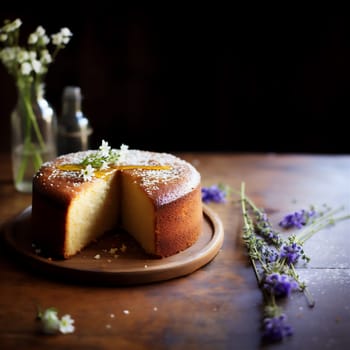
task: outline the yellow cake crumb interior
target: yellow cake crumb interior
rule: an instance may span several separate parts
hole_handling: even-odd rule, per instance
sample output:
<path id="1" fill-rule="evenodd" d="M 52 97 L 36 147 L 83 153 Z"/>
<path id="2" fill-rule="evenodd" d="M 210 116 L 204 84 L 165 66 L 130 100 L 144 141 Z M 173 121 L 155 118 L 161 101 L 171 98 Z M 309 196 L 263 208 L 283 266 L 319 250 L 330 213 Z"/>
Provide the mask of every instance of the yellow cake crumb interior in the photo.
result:
<path id="1" fill-rule="evenodd" d="M 99 181 L 92 187 L 84 191 L 77 197 L 73 201 L 68 212 L 67 223 L 67 231 L 69 235 L 66 242 L 67 253 L 71 254 L 82 249 L 86 245 L 90 242 L 98 238 L 107 231 L 112 229 L 117 225 L 118 221 L 119 191 L 117 182 L 114 176 L 107 181 Z"/>
<path id="2" fill-rule="evenodd" d="M 145 195 L 140 186 L 135 183 L 131 177 L 126 174 L 122 174 L 121 202 L 124 204 L 121 207 L 121 219 L 122 227 L 134 237 L 144 249 L 149 254 L 155 253 L 155 249 L 154 226 L 155 226 L 153 213 L 154 211 L 153 205 L 149 198 Z"/>

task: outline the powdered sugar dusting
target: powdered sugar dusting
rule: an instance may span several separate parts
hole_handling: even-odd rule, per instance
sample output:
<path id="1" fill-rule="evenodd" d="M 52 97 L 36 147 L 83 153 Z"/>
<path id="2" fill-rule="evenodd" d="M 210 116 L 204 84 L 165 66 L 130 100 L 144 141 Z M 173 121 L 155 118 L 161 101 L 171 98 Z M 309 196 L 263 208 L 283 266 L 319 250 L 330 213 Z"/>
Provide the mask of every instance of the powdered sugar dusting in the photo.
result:
<path id="1" fill-rule="evenodd" d="M 168 169 L 152 170 L 148 169 L 138 169 L 120 170 L 130 174 L 134 179 L 151 197 L 156 198 L 162 203 L 167 203 L 191 191 L 200 184 L 200 174 L 191 164 L 171 154 L 136 150 L 128 150 L 123 158 L 118 161 L 116 165 L 127 166 L 158 166 L 171 167 Z M 97 152 L 89 149 L 88 151 L 73 153 L 61 156 L 52 161 L 44 163 L 40 171 L 36 175 L 37 179 L 46 174 L 46 179 L 41 183 L 45 182 L 45 187 L 53 183 L 59 186 L 60 182 L 65 187 L 65 191 L 75 192 L 80 186 L 86 182 L 81 176 L 79 171 L 67 170 L 60 169 L 59 166 L 66 165 L 79 165 L 89 155 Z M 90 181 L 103 181 L 105 180 L 93 176 Z"/>
<path id="2" fill-rule="evenodd" d="M 153 170 L 137 169 L 129 170 L 148 194 L 152 196 L 161 195 L 160 202 L 168 202 L 176 198 L 181 194 L 185 194 L 193 190 L 200 183 L 200 175 L 196 169 L 189 163 L 173 155 L 166 153 L 159 153 L 136 150 L 129 150 L 127 158 L 120 164 L 125 165 L 136 165 L 159 166 L 170 166 L 170 169 L 164 170 Z M 176 191 L 162 191 L 162 188 L 166 187 L 175 188 L 176 184 Z"/>

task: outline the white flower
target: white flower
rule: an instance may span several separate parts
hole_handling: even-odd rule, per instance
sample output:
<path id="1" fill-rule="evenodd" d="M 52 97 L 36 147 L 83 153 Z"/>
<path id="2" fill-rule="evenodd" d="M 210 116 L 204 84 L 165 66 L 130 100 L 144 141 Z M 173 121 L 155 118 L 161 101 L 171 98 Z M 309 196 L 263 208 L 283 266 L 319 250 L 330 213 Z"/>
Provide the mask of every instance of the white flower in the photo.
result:
<path id="1" fill-rule="evenodd" d="M 22 21 L 19 19 L 17 19 L 12 22 L 6 21 L 5 22 L 6 24 L 1 28 L 3 32 L 10 33 L 16 31 L 22 25 Z"/>
<path id="2" fill-rule="evenodd" d="M 69 314 L 65 314 L 61 319 L 59 323 L 59 331 L 64 334 L 73 333 L 75 329 L 74 324 L 73 326 L 74 321 Z"/>
<path id="3" fill-rule="evenodd" d="M 41 37 L 40 40 L 40 44 L 43 45 L 48 45 L 46 44 L 50 43 L 50 40 L 48 36 L 46 35 L 45 35 Z"/>
<path id="4" fill-rule="evenodd" d="M 38 316 L 40 323 L 40 329 L 42 333 L 47 334 L 56 334 L 59 332 L 63 334 L 73 333 L 75 329 L 74 323 L 74 319 L 68 314 L 64 315 L 61 319 L 59 319 L 57 310 L 52 307 L 43 311 L 43 312 L 39 311 Z"/>
<path id="5" fill-rule="evenodd" d="M 45 49 L 40 52 L 41 62 L 46 65 L 47 64 L 51 63 L 52 61 L 52 57 L 49 52 L 49 51 Z"/>
<path id="6" fill-rule="evenodd" d="M 31 61 L 36 59 L 37 57 L 37 53 L 34 51 L 29 51 L 28 53 L 29 57 L 29 61 L 30 59 Z"/>
<path id="7" fill-rule="evenodd" d="M 100 170 L 104 170 L 109 168 L 109 165 L 107 161 L 103 160 L 102 163 L 101 168 L 100 166 Z"/>
<path id="8" fill-rule="evenodd" d="M 60 33 L 55 33 L 57 34 L 53 34 L 51 37 L 52 39 L 52 43 L 57 46 L 60 46 L 62 42 L 62 37 Z"/>
<path id="9" fill-rule="evenodd" d="M 29 52 L 25 50 L 21 49 L 20 49 L 17 54 L 17 59 L 19 63 L 22 63 L 28 61 L 30 58 Z"/>
<path id="10" fill-rule="evenodd" d="M 44 36 L 46 33 L 45 29 L 43 27 L 39 25 L 36 30 L 35 33 L 39 36 Z"/>
<path id="11" fill-rule="evenodd" d="M 72 34 L 70 30 L 66 27 L 65 27 L 61 29 L 61 32 L 62 36 L 68 37 L 73 35 Z"/>
<path id="12" fill-rule="evenodd" d="M 42 162 L 41 151 L 46 149 L 43 135 L 35 116 L 35 112 L 31 103 L 31 99 L 36 97 L 42 90 L 49 65 L 53 62 L 57 54 L 65 46 L 52 47 L 52 57 L 49 51 L 48 46 L 50 39 L 46 34 L 45 30 L 42 26 L 38 26 L 35 32 L 31 33 L 26 41 L 20 39 L 20 28 L 22 24 L 20 18 L 13 21 L 5 20 L 3 25 L 0 29 L 0 60 L 7 70 L 9 74 L 13 76 L 17 88 L 19 104 L 25 106 L 20 114 L 23 118 L 23 137 L 25 140 L 23 154 L 31 154 L 35 148 L 35 152 L 33 158 L 35 167 L 39 167 Z M 15 175 L 16 188 L 22 181 L 27 167 L 27 157 L 22 157 L 18 172 Z M 63 31 L 63 44 L 68 43 L 71 33 L 67 28 Z M 21 46 L 22 41 L 25 45 Z M 89 178 L 89 172 L 86 176 Z M 36 143 L 39 147 L 37 150 Z"/>
<path id="13" fill-rule="evenodd" d="M 54 43 L 53 54 L 51 55 L 48 49 L 48 44 L 50 43 L 50 39 L 43 27 L 39 25 L 33 33 L 29 34 L 27 41 L 27 47 L 20 45 L 20 29 L 22 22 L 19 18 L 13 21 L 5 20 L 3 25 L 0 29 L 0 59 L 7 69 L 10 74 L 16 79 L 16 84 L 30 89 L 30 84 L 35 83 L 37 88 L 43 81 L 45 76 L 48 71 L 48 67 L 53 61 L 58 51 L 63 48 L 69 41 L 72 34 L 68 28 L 62 28 L 58 34 L 58 38 L 59 44 Z"/>
<path id="14" fill-rule="evenodd" d="M 37 43 L 38 41 L 38 37 L 37 33 L 31 33 L 28 38 L 28 43 L 29 45 L 33 45 Z"/>
<path id="15" fill-rule="evenodd" d="M 21 64 L 20 69 L 21 74 L 25 76 L 25 75 L 29 75 L 31 73 L 32 69 L 32 67 L 30 63 L 26 62 L 25 62 Z"/>
<path id="16" fill-rule="evenodd" d="M 102 144 L 96 152 L 90 154 L 82 160 L 81 164 L 85 166 L 91 165 L 91 169 L 95 168 L 96 169 L 106 169 L 112 164 L 116 165 L 121 162 L 119 161 L 124 159 L 126 154 L 128 151 L 128 146 L 123 144 L 119 150 L 115 149 L 111 149 L 111 148 L 105 140 L 102 140 Z M 86 168 L 81 170 L 82 177 L 86 170 L 87 172 Z"/>
<path id="17" fill-rule="evenodd" d="M 16 48 L 10 47 L 6 47 L 8 48 L 4 48 L 1 52 L 0 50 L 0 58 L 3 62 L 5 64 L 9 63 L 9 62 L 14 60 L 16 56 L 16 52 L 17 52 Z"/>
<path id="18" fill-rule="evenodd" d="M 57 312 L 54 308 L 49 308 L 44 311 L 42 315 L 39 315 L 41 330 L 43 333 L 48 334 L 53 334 L 57 333 L 60 327 L 60 321 L 58 317 Z"/>
<path id="19" fill-rule="evenodd" d="M 108 157 L 109 153 L 111 149 L 111 148 L 105 140 L 102 140 L 102 143 L 100 147 L 99 148 L 100 153 L 101 151 L 101 156 L 104 157 Z"/>
<path id="20" fill-rule="evenodd" d="M 83 169 L 81 169 L 81 173 L 80 173 L 84 180 L 85 181 L 90 181 L 94 175 L 94 173 L 95 169 L 89 164 Z"/>
<path id="21" fill-rule="evenodd" d="M 60 32 L 57 33 L 52 35 L 52 43 L 57 46 L 60 47 L 61 47 L 67 44 L 70 40 L 70 38 L 72 35 L 71 31 L 68 28 L 64 27 L 66 28 L 62 28 Z"/>
<path id="22" fill-rule="evenodd" d="M 37 73 L 41 73 L 42 71 L 42 63 L 38 60 L 34 60 L 31 62 L 33 70 Z"/>

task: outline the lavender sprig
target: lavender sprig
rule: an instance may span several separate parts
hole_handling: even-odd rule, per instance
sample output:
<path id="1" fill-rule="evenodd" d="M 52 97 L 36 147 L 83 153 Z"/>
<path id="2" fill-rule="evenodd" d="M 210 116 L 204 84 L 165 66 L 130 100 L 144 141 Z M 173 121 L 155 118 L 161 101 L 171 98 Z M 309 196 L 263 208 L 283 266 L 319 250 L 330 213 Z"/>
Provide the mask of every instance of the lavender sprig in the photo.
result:
<path id="1" fill-rule="evenodd" d="M 281 341 L 286 337 L 293 335 L 293 329 L 288 323 L 287 316 L 279 305 L 275 302 L 280 299 L 287 298 L 294 292 L 298 291 L 303 292 L 306 297 L 309 307 L 314 307 L 315 302 L 305 283 L 301 281 L 296 271 L 296 265 L 302 261 L 307 264 L 311 259 L 306 254 L 303 247 L 304 243 L 316 233 L 328 226 L 333 225 L 339 221 L 349 219 L 350 215 L 338 215 L 345 207 L 334 209 L 325 205 L 320 209 L 313 206 L 287 215 L 279 222 L 279 226 L 287 230 L 294 228 L 299 230 L 298 234 L 290 234 L 287 238 L 283 238 L 280 233 L 274 229 L 266 213 L 255 205 L 253 201 L 245 195 L 245 184 L 243 181 L 239 192 L 221 184 L 202 189 L 202 198 L 203 202 L 225 203 L 229 194 L 234 193 L 240 195 L 240 200 L 243 220 L 242 239 L 245 246 L 264 299 L 264 313 L 262 323 L 262 337 L 265 342 Z"/>
<path id="2" fill-rule="evenodd" d="M 310 207 L 310 210 L 302 210 L 288 215 L 278 224 L 282 227 L 302 229 L 298 235 L 292 234 L 282 240 L 280 233 L 274 230 L 265 212 L 257 207 L 245 194 L 245 186 L 244 181 L 241 185 L 240 197 L 243 220 L 243 231 L 242 238 L 245 245 L 259 285 L 264 297 L 264 315 L 262 323 L 263 337 L 264 341 L 280 341 L 284 338 L 293 334 L 291 326 L 287 324 L 287 317 L 276 303 L 276 299 L 288 298 L 292 292 L 299 291 L 304 293 L 310 307 L 314 306 L 315 302 L 307 288 L 306 283 L 300 280 L 295 267 L 302 259 L 306 264 L 311 260 L 305 253 L 303 244 L 316 233 L 329 225 L 341 220 L 349 219 L 350 215 L 336 216 L 344 207 L 333 210 L 329 207 L 325 207 L 323 211 L 318 210 L 314 207 Z"/>
<path id="3" fill-rule="evenodd" d="M 201 191 L 202 193 L 202 201 L 205 203 L 215 202 L 216 203 L 225 203 L 227 199 L 227 198 L 230 194 L 230 189 L 229 187 L 224 185 L 225 184 L 220 184 L 216 185 L 213 185 L 209 187 L 202 187 Z"/>
<path id="4" fill-rule="evenodd" d="M 287 215 L 279 222 L 279 226 L 280 226 L 287 229 L 295 227 L 299 228 L 299 229 L 306 225 L 311 221 L 315 220 L 318 216 L 313 206 L 309 209 L 311 210 L 307 210 L 303 209 Z"/>
<path id="5" fill-rule="evenodd" d="M 275 342 L 283 340 L 285 337 L 293 335 L 293 330 L 287 322 L 287 316 L 283 313 L 275 316 L 269 317 L 265 317 L 263 321 L 263 340 L 270 342 Z"/>

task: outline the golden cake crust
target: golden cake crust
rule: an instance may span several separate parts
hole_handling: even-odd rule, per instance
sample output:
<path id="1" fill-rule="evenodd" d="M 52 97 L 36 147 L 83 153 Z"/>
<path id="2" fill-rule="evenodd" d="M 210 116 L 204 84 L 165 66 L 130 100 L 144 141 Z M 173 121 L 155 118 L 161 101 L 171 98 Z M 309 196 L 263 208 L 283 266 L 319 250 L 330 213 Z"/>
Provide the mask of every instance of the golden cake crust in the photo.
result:
<path id="1" fill-rule="evenodd" d="M 41 248 L 53 257 L 67 258 L 73 255 L 68 252 L 66 237 L 68 227 L 67 214 L 73 201 L 100 182 L 112 181 L 121 182 L 120 177 L 127 177 L 141 190 L 152 205 L 154 218 L 154 234 L 155 238 L 153 255 L 160 257 L 165 257 L 178 253 L 195 243 L 202 229 L 201 180 L 199 172 L 189 163 L 171 154 L 134 150 L 128 150 L 126 158 L 118 163 L 118 167 L 107 169 L 86 181 L 77 170 L 69 170 L 69 165 L 80 164 L 85 157 L 95 151 L 79 152 L 61 156 L 50 162 L 44 163 L 33 179 L 32 220 L 34 237 Z M 141 167 L 164 167 L 164 169 L 145 169 Z"/>

